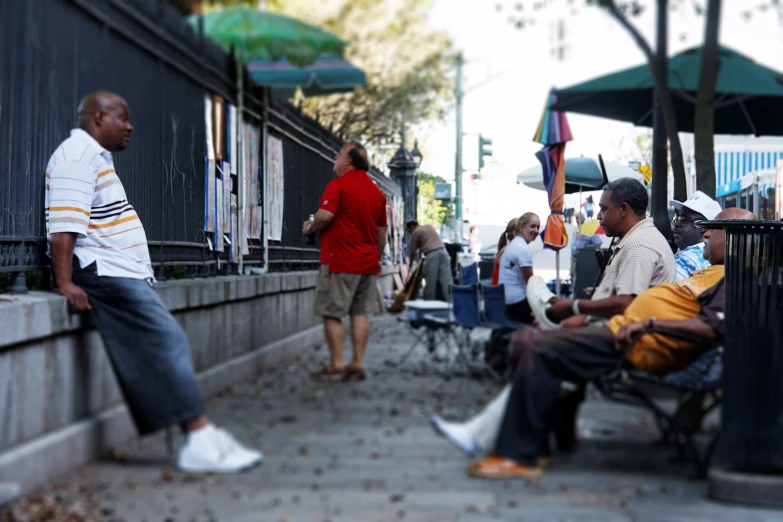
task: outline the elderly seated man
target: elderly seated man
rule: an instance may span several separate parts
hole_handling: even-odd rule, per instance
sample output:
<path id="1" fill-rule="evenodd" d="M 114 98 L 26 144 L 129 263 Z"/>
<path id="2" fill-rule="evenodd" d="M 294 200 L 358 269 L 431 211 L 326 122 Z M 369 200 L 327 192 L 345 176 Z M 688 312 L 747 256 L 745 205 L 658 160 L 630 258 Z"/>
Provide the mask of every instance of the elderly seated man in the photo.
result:
<path id="1" fill-rule="evenodd" d="M 708 340 L 722 339 L 724 329 L 724 271 L 725 231 L 709 230 L 704 233 L 704 254 L 712 266 L 674 284 L 663 284 L 641 293 L 621 314 L 614 317 L 603 327 L 582 328 L 578 336 L 564 330 L 532 339 L 522 353 L 519 370 L 514 380 L 493 455 L 470 463 L 467 471 L 471 476 L 488 478 L 537 477 L 542 473 L 545 455 L 542 451 L 547 430 L 547 415 L 555 403 L 563 381 L 584 383 L 614 369 L 624 359 L 633 368 L 661 375 L 685 367 L 700 356 L 704 348 L 697 344 L 644 332 L 656 326 L 679 331 Z M 720 220 L 752 220 L 756 217 L 748 211 L 732 208 L 722 212 L 716 217 Z M 640 339 L 632 346 L 632 339 L 640 335 Z"/>

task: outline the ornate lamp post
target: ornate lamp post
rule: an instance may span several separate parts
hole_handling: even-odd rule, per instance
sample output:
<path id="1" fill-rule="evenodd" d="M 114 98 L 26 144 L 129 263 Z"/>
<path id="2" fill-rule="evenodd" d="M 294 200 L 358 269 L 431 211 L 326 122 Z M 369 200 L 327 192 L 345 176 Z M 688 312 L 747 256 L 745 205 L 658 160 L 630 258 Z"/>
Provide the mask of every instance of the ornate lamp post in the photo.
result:
<path id="1" fill-rule="evenodd" d="M 404 206 L 404 214 L 405 222 L 416 219 L 417 211 L 417 183 L 416 172 L 423 158 L 421 153 L 418 148 L 416 143 L 412 152 L 406 149 L 404 136 L 401 143 L 388 165 L 391 176 L 398 184 L 401 188 L 402 195 Z M 409 235 L 406 229 L 405 236 L 406 245 L 409 241 Z"/>

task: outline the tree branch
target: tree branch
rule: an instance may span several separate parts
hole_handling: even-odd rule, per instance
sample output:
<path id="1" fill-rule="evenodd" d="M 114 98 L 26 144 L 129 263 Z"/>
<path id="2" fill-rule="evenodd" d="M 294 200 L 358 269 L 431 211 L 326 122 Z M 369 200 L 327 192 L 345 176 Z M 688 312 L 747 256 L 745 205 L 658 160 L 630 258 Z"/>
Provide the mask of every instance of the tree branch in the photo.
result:
<path id="1" fill-rule="evenodd" d="M 654 81 L 656 95 L 661 105 L 666 131 L 670 146 L 671 163 L 674 177 L 674 198 L 682 201 L 687 199 L 687 194 L 685 178 L 684 160 L 676 122 L 676 117 L 673 105 L 671 93 L 667 84 L 662 79 L 656 66 L 657 56 L 643 36 L 639 31 L 618 8 L 614 0 L 603 0 L 598 4 L 608 11 L 611 16 L 629 33 L 642 51 L 647 59 L 650 71 Z"/>

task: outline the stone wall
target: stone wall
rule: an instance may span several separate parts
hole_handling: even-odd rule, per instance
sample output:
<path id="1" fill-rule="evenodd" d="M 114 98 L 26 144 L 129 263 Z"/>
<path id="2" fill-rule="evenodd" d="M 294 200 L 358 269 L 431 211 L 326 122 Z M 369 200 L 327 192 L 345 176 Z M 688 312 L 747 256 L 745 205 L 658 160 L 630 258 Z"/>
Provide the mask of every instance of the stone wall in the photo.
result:
<path id="1" fill-rule="evenodd" d="M 65 299 L 54 293 L 34 292 L 24 296 L 0 296 L 0 473 L 0 479 L 18 482 L 26 491 L 99 457 L 131 440 L 136 434 L 122 400 L 99 336 L 86 319 L 68 314 Z M 178 281 L 156 284 L 159 294 L 188 334 L 200 386 L 205 396 L 213 395 L 237 382 L 282 365 L 324 340 L 319 320 L 312 314 L 317 272 L 293 273 Z M 383 288 L 390 288 L 395 270 L 388 268 L 380 283 Z"/>

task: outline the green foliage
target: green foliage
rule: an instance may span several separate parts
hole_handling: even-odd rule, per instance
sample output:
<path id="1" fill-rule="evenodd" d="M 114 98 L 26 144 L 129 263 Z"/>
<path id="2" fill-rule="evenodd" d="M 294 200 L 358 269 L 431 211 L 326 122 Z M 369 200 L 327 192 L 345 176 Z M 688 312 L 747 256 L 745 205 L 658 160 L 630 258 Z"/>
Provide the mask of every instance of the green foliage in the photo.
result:
<path id="1" fill-rule="evenodd" d="M 444 178 L 426 173 L 421 172 L 417 173 L 418 187 L 417 216 L 417 220 L 421 224 L 428 224 L 432 225 L 437 229 L 445 222 L 449 222 L 450 218 L 454 216 L 454 203 L 445 203 L 434 198 L 435 183 L 441 182 L 445 182 Z"/>
<path id="2" fill-rule="evenodd" d="M 419 182 L 418 189 L 417 220 L 421 225 L 426 224 L 433 225 L 437 230 L 443 222 L 447 210 L 442 205 L 440 201 L 434 198 L 434 181 Z"/>
<path id="3" fill-rule="evenodd" d="M 443 119 L 449 109 L 453 94 L 452 59 L 452 43 L 445 33 L 432 30 L 427 23 L 427 14 L 432 6 L 432 0 L 268 0 L 265 8 L 292 16 L 330 31 L 349 43 L 345 58 L 367 73 L 368 85 L 351 93 L 314 97 L 303 101 L 304 110 L 340 135 L 374 145 L 395 141 L 403 126 L 412 127 L 424 122 Z"/>

